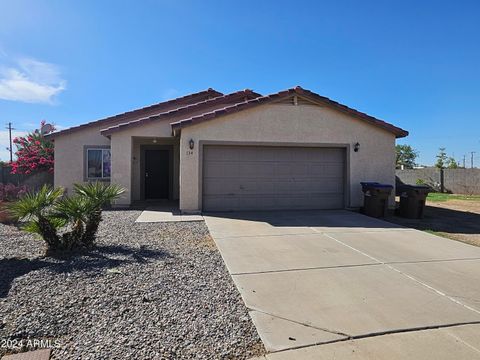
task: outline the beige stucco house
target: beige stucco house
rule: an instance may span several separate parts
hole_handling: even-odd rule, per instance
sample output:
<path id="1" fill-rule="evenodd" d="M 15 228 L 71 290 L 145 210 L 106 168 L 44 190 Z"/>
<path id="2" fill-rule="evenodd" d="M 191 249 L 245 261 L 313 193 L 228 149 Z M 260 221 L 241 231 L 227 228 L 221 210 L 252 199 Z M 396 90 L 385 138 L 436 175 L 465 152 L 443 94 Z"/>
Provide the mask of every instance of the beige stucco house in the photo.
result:
<path id="1" fill-rule="evenodd" d="M 274 94 L 264 96 L 250 90 L 240 91 L 226 95 L 211 89 L 64 130 L 48 135 L 55 143 L 55 185 L 70 189 L 74 183 L 89 181 L 104 181 L 119 184 L 127 190 L 125 195 L 116 205 L 129 205 L 138 201 L 179 200 L 179 208 L 185 212 L 271 209 L 328 209 L 361 207 L 362 202 L 361 181 L 375 181 L 395 185 L 395 139 L 407 136 L 409 132 L 304 89 L 297 87 Z"/>

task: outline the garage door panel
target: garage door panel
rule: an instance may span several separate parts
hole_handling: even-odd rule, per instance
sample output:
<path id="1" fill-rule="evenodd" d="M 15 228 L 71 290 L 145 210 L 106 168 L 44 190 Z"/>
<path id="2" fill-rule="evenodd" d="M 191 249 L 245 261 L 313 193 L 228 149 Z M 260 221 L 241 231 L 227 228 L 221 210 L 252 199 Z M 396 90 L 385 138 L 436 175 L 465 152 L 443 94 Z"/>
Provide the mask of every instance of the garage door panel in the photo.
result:
<path id="1" fill-rule="evenodd" d="M 309 166 L 309 176 L 330 178 L 334 177 L 343 179 L 345 170 L 344 169 L 344 163 L 338 164 L 328 164 L 314 163 Z"/>
<path id="2" fill-rule="evenodd" d="M 339 148 L 262 147 L 248 146 L 204 146 L 203 189 L 203 209 L 207 211 L 238 210 L 285 209 L 331 209 L 344 207 L 344 175 L 345 171 L 344 150 Z"/>
<path id="3" fill-rule="evenodd" d="M 306 166 L 305 164 L 288 161 L 289 162 L 281 162 L 283 163 L 277 162 L 275 163 L 270 165 L 274 170 L 274 171 L 273 175 L 277 177 L 291 178 L 292 177 L 296 174 L 300 174 L 305 172 Z"/>
<path id="4" fill-rule="evenodd" d="M 344 151 L 343 149 L 341 150 L 337 148 L 325 148 L 320 153 L 320 159 L 323 161 L 328 162 L 339 163 L 343 163 L 344 161 Z"/>
<path id="5" fill-rule="evenodd" d="M 300 193 L 323 194 L 327 193 L 338 194 L 343 197 L 344 186 L 342 182 L 337 179 L 312 179 L 314 180 L 302 181 L 296 181 L 294 189 L 299 189 L 296 192 Z"/>
<path id="6" fill-rule="evenodd" d="M 281 163 L 272 161 L 265 162 L 261 161 L 246 161 L 242 160 L 237 162 L 219 161 L 213 161 L 205 165 L 204 176 L 206 179 L 219 177 L 224 178 L 263 178 L 282 177 L 286 178 L 299 177 L 308 177 L 308 170 L 311 165 L 306 163 L 290 162 Z M 318 173 L 322 174 L 322 171 L 317 171 Z"/>
<path id="7" fill-rule="evenodd" d="M 208 179 L 209 178 L 219 178 L 227 176 L 234 178 L 240 175 L 240 171 L 238 169 L 238 165 L 233 162 L 220 162 L 216 161 L 214 162 L 210 162 L 205 164 L 204 169 L 204 177 Z"/>
<path id="8" fill-rule="evenodd" d="M 301 162 L 265 162 L 243 161 L 234 162 L 222 161 L 214 161 L 204 165 L 204 178 L 226 177 L 235 178 L 239 177 L 244 178 L 251 178 L 249 177 L 262 178 L 280 177 L 291 178 L 325 177 L 326 178 L 336 177 L 343 178 L 344 174 L 344 165 L 335 163 L 330 164 L 326 164 L 318 162 L 313 163 Z"/>
<path id="9" fill-rule="evenodd" d="M 331 195 L 327 194 L 321 195 L 317 194 L 317 195 L 305 197 L 299 196 L 288 196 L 280 198 L 251 196 L 240 197 L 226 197 L 220 196 L 218 197 L 212 196 L 205 199 L 204 207 L 210 211 L 231 211 L 254 210 L 274 210 L 285 209 L 300 210 L 311 209 L 309 203 L 312 199 L 317 203 L 322 204 L 322 208 L 329 209 L 335 209 L 342 208 L 344 205 L 342 200 L 336 195 Z"/>
<path id="10" fill-rule="evenodd" d="M 326 179 L 294 180 L 283 181 L 278 179 L 274 180 L 247 179 L 240 181 L 225 181 L 225 179 L 209 179 L 204 186 L 204 192 L 209 195 L 241 196 L 248 195 L 259 195 L 257 196 L 268 195 L 309 194 L 325 194 L 332 193 L 343 197 L 343 184 L 336 179 Z"/>
<path id="11" fill-rule="evenodd" d="M 241 178 L 267 178 L 269 179 L 275 176 L 275 168 L 271 166 L 265 166 L 265 162 L 239 161 L 237 165 L 240 171 L 239 176 Z"/>

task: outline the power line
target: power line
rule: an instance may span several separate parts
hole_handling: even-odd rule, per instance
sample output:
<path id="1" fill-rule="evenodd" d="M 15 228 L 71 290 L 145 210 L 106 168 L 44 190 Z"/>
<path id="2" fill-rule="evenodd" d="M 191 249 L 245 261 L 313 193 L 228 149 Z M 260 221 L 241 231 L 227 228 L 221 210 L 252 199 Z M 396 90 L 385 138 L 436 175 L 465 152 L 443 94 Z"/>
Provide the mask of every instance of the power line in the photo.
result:
<path id="1" fill-rule="evenodd" d="M 8 149 L 10 153 L 10 163 L 14 162 L 13 161 L 13 156 L 12 139 L 12 130 L 16 130 L 13 128 L 12 129 L 12 124 L 13 123 L 9 122 L 7 127 L 5 128 L 9 130 L 9 147 Z"/>

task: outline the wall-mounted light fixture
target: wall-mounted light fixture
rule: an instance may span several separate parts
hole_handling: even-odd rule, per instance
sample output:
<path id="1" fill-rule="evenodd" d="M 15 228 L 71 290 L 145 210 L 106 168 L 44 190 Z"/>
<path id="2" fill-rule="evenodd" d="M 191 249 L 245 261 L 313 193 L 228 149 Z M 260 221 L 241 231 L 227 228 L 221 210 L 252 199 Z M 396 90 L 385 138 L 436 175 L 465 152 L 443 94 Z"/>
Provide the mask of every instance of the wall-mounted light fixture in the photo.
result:
<path id="1" fill-rule="evenodd" d="M 157 139 L 155 137 L 152 142 L 155 144 L 157 143 Z"/>
<path id="2" fill-rule="evenodd" d="M 194 141 L 195 140 L 191 139 L 189 141 L 189 147 L 192 151 L 194 148 Z"/>
<path id="3" fill-rule="evenodd" d="M 354 145 L 354 152 L 358 152 L 360 148 L 360 145 L 357 141 Z"/>

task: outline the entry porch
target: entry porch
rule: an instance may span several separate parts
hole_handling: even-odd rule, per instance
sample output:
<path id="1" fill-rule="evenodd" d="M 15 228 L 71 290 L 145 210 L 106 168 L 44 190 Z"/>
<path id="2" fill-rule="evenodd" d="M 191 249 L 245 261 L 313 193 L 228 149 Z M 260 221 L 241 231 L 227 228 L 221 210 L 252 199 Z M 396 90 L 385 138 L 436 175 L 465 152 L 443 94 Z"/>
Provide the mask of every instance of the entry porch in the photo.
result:
<path id="1" fill-rule="evenodd" d="M 179 150 L 179 137 L 151 137 L 139 136 L 121 137 L 117 136 L 111 138 L 112 162 L 112 181 L 127 190 L 124 196 L 115 203 L 119 206 L 127 206 L 134 203 L 143 202 L 171 202 L 179 199 L 179 165 L 180 161 Z"/>

